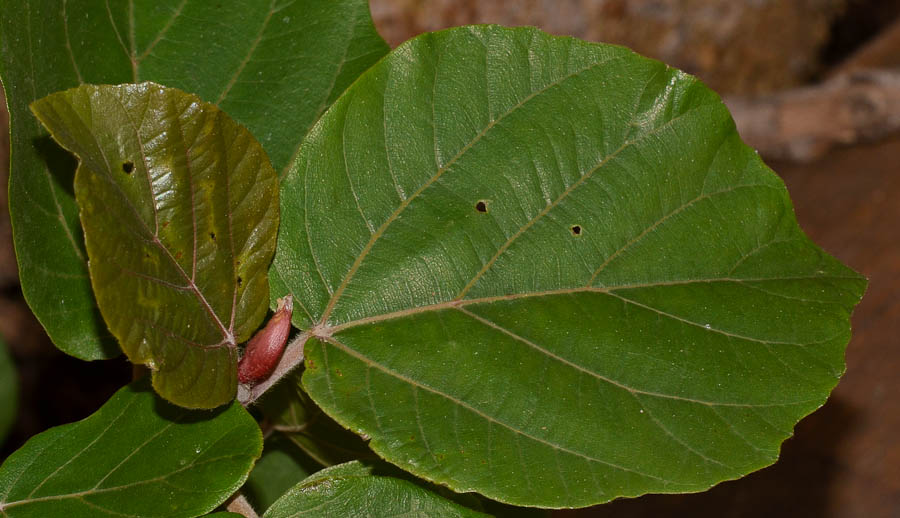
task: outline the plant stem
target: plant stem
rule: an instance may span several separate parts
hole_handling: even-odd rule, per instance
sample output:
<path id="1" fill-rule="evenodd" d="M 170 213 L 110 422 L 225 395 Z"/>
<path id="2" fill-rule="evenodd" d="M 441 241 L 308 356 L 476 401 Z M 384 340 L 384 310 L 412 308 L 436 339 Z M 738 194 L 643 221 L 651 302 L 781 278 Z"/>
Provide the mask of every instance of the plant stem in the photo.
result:
<path id="1" fill-rule="evenodd" d="M 259 516 L 242 493 L 238 492 L 230 499 L 226 507 L 227 511 L 240 514 L 247 518 L 259 518 Z"/>

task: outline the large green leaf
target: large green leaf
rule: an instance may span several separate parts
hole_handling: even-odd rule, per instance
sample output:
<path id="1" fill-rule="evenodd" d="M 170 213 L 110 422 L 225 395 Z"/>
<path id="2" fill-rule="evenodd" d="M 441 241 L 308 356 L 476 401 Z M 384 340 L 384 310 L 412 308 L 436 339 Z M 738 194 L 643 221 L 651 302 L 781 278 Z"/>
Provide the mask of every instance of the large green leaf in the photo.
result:
<path id="1" fill-rule="evenodd" d="M 694 78 L 622 48 L 550 36 L 533 29 L 465 27 L 422 36 L 402 45 L 358 79 L 317 123 L 282 186 L 282 227 L 273 267 L 307 311 L 295 312 L 295 323 L 310 329 L 303 382 L 308 392 L 336 421 L 370 438 L 371 449 L 407 470 L 460 492 L 473 490 L 503 502 L 546 507 L 584 506 L 646 492 L 695 492 L 771 464 L 797 420 L 821 406 L 844 369 L 843 353 L 850 334 L 848 316 L 864 290 L 865 280 L 813 245 L 797 226 L 784 184 L 739 138 L 721 99 Z"/>
<path id="2" fill-rule="evenodd" d="M 109 357 L 119 353 L 99 319 L 88 279 L 87 263 L 71 187 L 74 162 L 51 142 L 28 110 L 28 104 L 49 94 L 85 83 L 118 83 L 151 80 L 198 94 L 205 101 L 215 103 L 258 137 L 277 170 L 286 167 L 311 124 L 354 79 L 387 51 L 387 46 L 375 32 L 365 0 L 217 1 L 184 0 L 117 2 L 49 0 L 1 0 L 0 5 L 0 70 L 10 111 L 12 157 L 9 200 L 20 277 L 25 297 L 58 348 L 84 360 Z"/>
<path id="3" fill-rule="evenodd" d="M 147 364 L 153 372 L 153 385 L 163 397 L 182 406 L 211 408 L 232 400 L 237 386 L 237 344 L 247 340 L 260 324 L 268 309 L 267 271 L 274 251 L 278 222 L 278 179 L 262 148 L 249 132 L 212 105 L 179 90 L 148 83 L 113 86 L 84 85 L 37 100 L 31 107 L 56 140 L 80 158 L 75 177 L 75 192 L 85 236 L 92 285 L 102 316 L 132 362 Z"/>
<path id="4" fill-rule="evenodd" d="M 459 505 L 436 494 L 407 481 L 390 477 L 372 475 L 371 469 L 355 461 L 325 469 L 306 479 L 292 489 L 272 505 L 262 518 L 269 518 L 363 516 L 376 518 L 401 517 L 442 518 L 485 517 L 489 516 Z"/>
<path id="5" fill-rule="evenodd" d="M 193 517 L 212 511 L 242 484 L 262 450 L 262 437 L 254 419 L 237 403 L 212 412 L 189 410 L 168 404 L 155 395 L 146 383 L 138 382 L 120 390 L 99 410 L 85 420 L 51 429 L 32 438 L 0 466 L 0 515 L 11 518 L 65 516 L 71 518 L 137 516 Z"/>
<path id="6" fill-rule="evenodd" d="M 11 358 L 4 342 L 0 339 L 0 445 L 2 445 L 8 431 L 15 421 L 18 404 L 18 377 Z"/>

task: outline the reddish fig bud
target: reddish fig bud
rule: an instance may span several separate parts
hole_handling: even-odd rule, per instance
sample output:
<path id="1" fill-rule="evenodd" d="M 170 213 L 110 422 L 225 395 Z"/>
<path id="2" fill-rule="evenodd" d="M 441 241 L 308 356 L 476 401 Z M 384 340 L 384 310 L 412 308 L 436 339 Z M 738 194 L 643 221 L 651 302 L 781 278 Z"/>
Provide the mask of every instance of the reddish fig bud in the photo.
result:
<path id="1" fill-rule="evenodd" d="M 291 326 L 292 306 L 292 296 L 288 295 L 278 300 L 278 307 L 274 315 L 262 330 L 258 331 L 248 343 L 244 350 L 244 354 L 238 364 L 238 380 L 244 384 L 257 382 L 271 374 L 279 360 L 285 347 Z"/>

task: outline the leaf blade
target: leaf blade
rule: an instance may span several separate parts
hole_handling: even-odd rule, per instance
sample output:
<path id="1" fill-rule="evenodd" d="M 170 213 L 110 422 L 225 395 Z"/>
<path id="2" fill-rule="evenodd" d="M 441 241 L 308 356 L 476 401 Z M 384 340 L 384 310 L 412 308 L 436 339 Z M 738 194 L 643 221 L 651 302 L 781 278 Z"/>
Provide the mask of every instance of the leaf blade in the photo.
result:
<path id="1" fill-rule="evenodd" d="M 307 130 L 330 103 L 354 78 L 388 50 L 372 25 L 367 3 L 362 0 L 318 0 L 280 5 L 272 2 L 212 4 L 180 0 L 136 4 L 131 12 L 126 4 L 90 4 L 4 0 L 0 5 L 0 38 L 8 51 L 0 60 L 0 69 L 10 109 L 11 139 L 10 211 L 23 295 L 56 345 L 66 353 L 87 360 L 107 358 L 120 354 L 114 339 L 106 330 L 90 288 L 86 256 L 71 185 L 74 163 L 52 143 L 29 112 L 28 104 L 45 96 L 84 83 L 113 84 L 151 80 L 197 93 L 207 102 L 216 102 L 229 83 L 233 85 L 221 101 L 225 110 L 259 137 L 278 170 L 291 159 Z M 226 42 L 243 53 L 222 53 L 220 44 Z M 271 22 L 260 32 L 261 24 L 247 24 L 268 18 Z M 233 76 L 243 62 L 242 75 Z"/>
<path id="2" fill-rule="evenodd" d="M 217 108 L 181 91 L 149 83 L 113 86 L 86 85 L 46 97 L 32 104 L 34 112 L 62 145 L 80 157 L 74 185 L 86 236 L 92 283 L 102 314 L 131 361 L 151 366 L 155 388 L 167 399 L 183 406 L 211 408 L 230 401 L 236 390 L 236 344 L 246 340 L 259 325 L 268 307 L 267 271 L 277 231 L 277 177 L 261 147 L 249 133 Z"/>
<path id="3" fill-rule="evenodd" d="M 138 382 L 120 390 L 98 411 L 82 421 L 54 428 L 35 436 L 4 462 L 0 470 L 0 510 L 9 517 L 66 515 L 77 516 L 120 516 L 125 513 L 146 516 L 196 516 L 211 511 L 241 486 L 262 448 L 262 438 L 254 419 L 238 404 L 211 413 L 188 410 L 169 405 L 154 395 L 145 382 Z"/>
<path id="4" fill-rule="evenodd" d="M 284 518 L 301 515 L 310 517 L 341 516 L 351 515 L 363 508 L 372 516 L 412 516 L 483 517 L 487 515 L 464 507 L 404 480 L 390 477 L 372 475 L 371 469 L 355 461 L 327 468 L 307 478 L 289 491 L 269 508 L 263 518 Z"/>
<path id="5" fill-rule="evenodd" d="M 274 263 L 286 291 L 307 302 L 308 317 L 294 321 L 313 330 L 305 351 L 304 389 L 338 422 L 371 439 L 370 446 L 384 458 L 424 478 L 512 504 L 547 507 L 585 506 L 648 492 L 698 491 L 772 463 L 795 422 L 822 404 L 844 369 L 843 352 L 849 337 L 849 314 L 864 290 L 865 280 L 811 244 L 798 227 L 783 183 L 740 140 L 721 100 L 692 77 L 619 48 L 551 37 L 536 30 L 468 27 L 424 35 L 403 45 L 362 76 L 313 128 L 295 165 L 282 184 L 282 231 Z"/>

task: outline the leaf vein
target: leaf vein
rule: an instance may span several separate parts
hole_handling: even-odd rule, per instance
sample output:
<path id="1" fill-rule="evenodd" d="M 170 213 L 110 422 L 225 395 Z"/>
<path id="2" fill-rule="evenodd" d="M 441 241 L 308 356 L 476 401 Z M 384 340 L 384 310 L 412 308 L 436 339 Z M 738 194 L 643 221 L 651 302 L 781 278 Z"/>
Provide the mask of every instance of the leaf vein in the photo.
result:
<path id="1" fill-rule="evenodd" d="M 135 56 L 136 52 L 136 47 L 132 54 L 132 60 L 136 66 L 147 57 L 149 56 L 157 44 L 161 41 L 177 19 L 181 14 L 188 0 L 182 0 L 182 2 L 177 6 L 172 15 L 157 34 L 152 42 L 148 46 L 139 56 Z"/>
<path id="2" fill-rule="evenodd" d="M 654 307 L 633 300 L 610 291 L 609 290 L 608 294 L 619 299 L 628 304 L 631 304 L 656 313 L 661 316 L 682 322 L 686 324 L 729 337 L 741 340 L 756 342 L 768 345 L 788 345 L 802 347 L 827 342 L 828 340 L 816 342 L 802 343 L 783 341 L 768 340 L 729 332 L 718 328 L 705 325 L 664 311 Z"/>
<path id="3" fill-rule="evenodd" d="M 398 372 L 392 370 L 386 366 L 378 363 L 352 348 L 338 341 L 333 337 L 328 337 L 323 340 L 363 363 L 370 365 L 395 378 L 408 384 L 413 385 L 448 400 L 455 405 L 463 408 L 482 418 L 490 424 L 496 424 L 516 434 L 521 435 L 535 442 L 570 455 L 596 463 L 605 465 L 611 468 L 635 474 L 668 484 L 676 482 L 653 475 L 590 456 L 590 455 L 558 445 L 528 433 L 500 420 L 453 396 L 442 392 L 437 389 L 423 384 Z"/>
<path id="4" fill-rule="evenodd" d="M 493 322 L 462 307 L 456 307 L 457 310 L 486 326 L 504 334 L 515 340 L 564 365 L 621 389 L 633 395 L 642 395 L 664 399 L 670 399 L 708 406 L 749 407 L 769 407 L 782 406 L 786 403 L 758 404 L 748 404 L 728 402 L 720 402 L 704 400 L 683 396 L 654 392 L 636 388 L 588 369 L 569 360 Z"/>
<path id="5" fill-rule="evenodd" d="M 71 44 L 67 14 L 66 15 L 67 0 L 63 0 L 61 3 L 61 15 L 63 20 L 64 38 L 66 50 L 71 63 L 78 80 L 79 84 L 83 83 L 83 79 L 75 58 Z"/>
<path id="6" fill-rule="evenodd" d="M 262 40 L 265 32 L 274 13 L 275 0 L 271 0 L 269 9 L 255 40 L 252 43 L 247 54 L 239 65 L 237 69 L 215 102 L 216 105 L 220 105 L 226 97 L 247 65 L 250 61 L 258 46 Z"/>
<path id="7" fill-rule="evenodd" d="M 652 411 L 641 402 L 640 397 L 633 392 L 632 395 L 653 423 L 666 435 L 674 441 L 704 461 L 704 462 L 716 464 L 727 469 L 733 469 L 733 468 L 713 458 L 709 457 L 693 447 L 684 440 L 680 438 L 670 430 L 654 415 Z"/>
<path id="8" fill-rule="evenodd" d="M 62 464 L 33 488 L 26 498 L 29 499 L 47 482 L 63 469 L 73 462 L 92 446 L 100 440 L 127 411 L 138 398 L 133 398 L 123 408 L 119 414 L 111 420 L 105 429 L 68 460 Z M 77 425 L 73 425 L 70 433 L 74 430 Z M 43 451 L 49 450 L 49 446 Z"/>
<path id="9" fill-rule="evenodd" d="M 384 221 L 370 238 L 348 270 L 339 286 L 332 295 L 321 318 L 321 323 L 326 323 L 337 301 L 342 295 L 347 286 L 374 245 L 384 234 L 387 229 L 413 201 L 432 185 L 446 172 L 493 128 L 511 114 L 540 95 L 572 78 L 619 58 L 610 58 L 610 59 L 597 62 L 558 79 L 531 93 L 494 120 L 491 121 L 467 143 L 445 164 L 439 166 L 438 170 L 412 194 L 398 206 L 388 218 Z M 432 108 L 434 108 L 434 102 L 432 98 Z"/>

